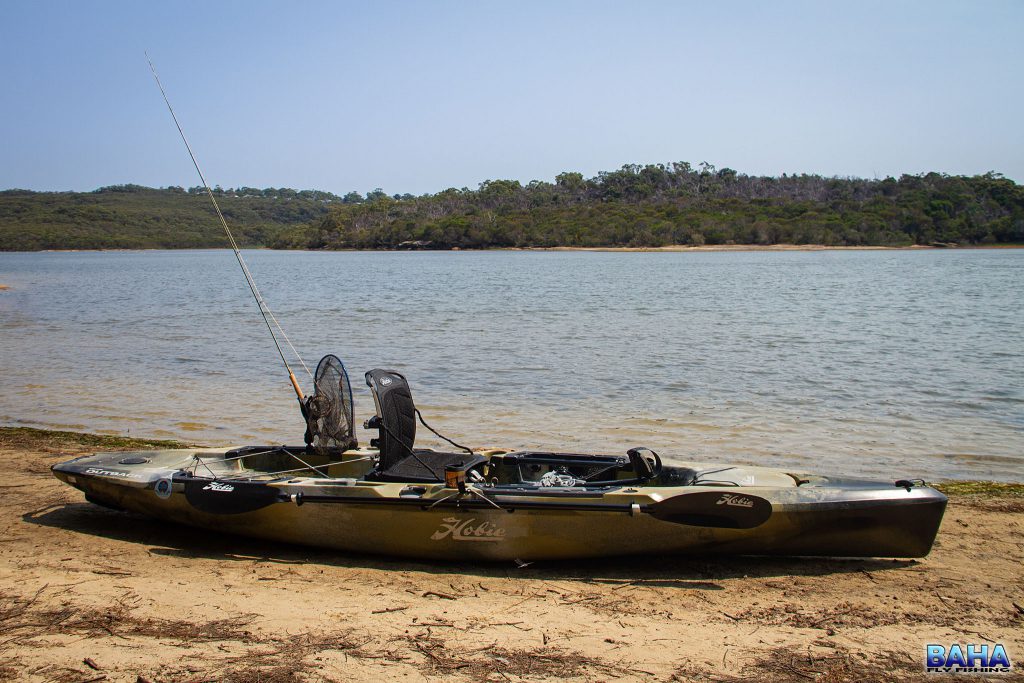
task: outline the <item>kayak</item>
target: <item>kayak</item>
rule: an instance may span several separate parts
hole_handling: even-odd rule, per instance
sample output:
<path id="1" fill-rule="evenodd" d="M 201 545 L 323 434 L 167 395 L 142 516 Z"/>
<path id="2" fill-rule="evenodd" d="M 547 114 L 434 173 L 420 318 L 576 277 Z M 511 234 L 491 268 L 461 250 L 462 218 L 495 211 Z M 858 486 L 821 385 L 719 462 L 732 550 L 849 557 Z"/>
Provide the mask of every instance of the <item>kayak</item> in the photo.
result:
<path id="1" fill-rule="evenodd" d="M 648 483 L 617 485 L 607 478 L 633 476 L 628 457 L 528 452 L 485 452 L 476 466 L 487 481 L 483 485 L 441 481 L 391 482 L 367 478 L 378 452 L 367 449 L 348 450 L 328 463 L 311 456 L 301 447 L 240 448 L 232 451 L 176 450 L 97 454 L 54 465 L 53 472 L 60 479 L 83 491 L 90 502 L 202 528 L 276 541 L 411 558 L 449 560 L 529 561 L 628 555 L 719 554 L 886 557 L 922 557 L 929 552 L 943 515 L 947 497 L 917 481 L 885 483 L 791 473 L 763 467 L 684 464 L 664 467 L 656 478 Z M 291 459 L 292 452 L 323 473 L 311 476 L 260 475 Z M 424 462 L 451 461 L 454 454 L 421 451 Z M 603 482 L 573 484 L 598 469 Z"/>
<path id="2" fill-rule="evenodd" d="M 367 447 L 360 447 L 352 434 L 351 390 L 342 364 L 328 355 L 317 369 L 317 392 L 304 407 L 307 429 L 305 446 L 250 446 L 228 450 L 194 449 L 107 453 L 81 457 L 52 466 L 54 476 L 78 489 L 93 503 L 214 531 L 353 552 L 450 561 L 532 561 L 636 555 L 720 554 L 913 558 L 926 556 L 933 545 L 948 499 L 920 480 L 873 481 L 790 472 L 764 467 L 662 461 L 660 455 L 646 448 L 631 448 L 623 455 L 467 449 L 434 431 L 416 410 L 406 378 L 392 369 L 366 372 L 377 413 L 363 425 L 378 432 Z M 414 448 L 416 419 L 461 451 L 451 452 Z"/>

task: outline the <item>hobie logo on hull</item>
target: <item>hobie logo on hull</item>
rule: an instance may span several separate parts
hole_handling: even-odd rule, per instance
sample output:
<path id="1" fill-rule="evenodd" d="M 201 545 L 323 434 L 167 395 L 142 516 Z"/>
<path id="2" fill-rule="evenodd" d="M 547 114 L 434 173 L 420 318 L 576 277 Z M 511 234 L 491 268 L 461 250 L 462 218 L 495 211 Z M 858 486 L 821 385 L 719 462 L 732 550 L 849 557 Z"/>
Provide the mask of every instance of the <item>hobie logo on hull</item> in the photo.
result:
<path id="1" fill-rule="evenodd" d="M 725 494 L 717 501 L 716 505 L 724 505 L 748 508 L 753 508 L 754 502 L 752 499 L 742 496 L 730 494 Z"/>
<path id="2" fill-rule="evenodd" d="M 461 520 L 455 517 L 447 517 L 442 520 L 441 526 L 430 538 L 435 541 L 447 538 L 457 541 L 502 541 L 505 535 L 505 529 L 486 521 L 476 523 L 475 518 Z"/>
<path id="3" fill-rule="evenodd" d="M 203 490 L 208 490 L 222 492 L 230 492 L 234 491 L 234 486 L 217 482 L 212 482 L 203 487 Z"/>

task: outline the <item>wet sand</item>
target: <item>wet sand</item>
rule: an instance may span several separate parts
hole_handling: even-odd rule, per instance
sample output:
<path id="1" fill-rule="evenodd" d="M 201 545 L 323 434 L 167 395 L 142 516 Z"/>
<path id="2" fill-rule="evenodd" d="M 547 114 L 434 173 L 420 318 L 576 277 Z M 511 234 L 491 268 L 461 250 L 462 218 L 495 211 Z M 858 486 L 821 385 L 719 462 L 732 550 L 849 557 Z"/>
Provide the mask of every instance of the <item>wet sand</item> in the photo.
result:
<path id="1" fill-rule="evenodd" d="M 127 440 L 54 436 L 43 432 L 0 429 L 0 680 L 74 682 L 289 681 L 511 681 L 548 679 L 590 681 L 742 681 L 935 680 L 922 672 L 925 643 L 1003 643 L 1017 666 L 1024 652 L 1024 486 L 958 486 L 950 489 L 951 502 L 933 554 L 921 561 L 734 558 L 660 558 L 527 566 L 430 564 L 362 556 L 220 536 L 96 507 L 49 475 L 49 465 L 73 455 L 137 446 Z"/>

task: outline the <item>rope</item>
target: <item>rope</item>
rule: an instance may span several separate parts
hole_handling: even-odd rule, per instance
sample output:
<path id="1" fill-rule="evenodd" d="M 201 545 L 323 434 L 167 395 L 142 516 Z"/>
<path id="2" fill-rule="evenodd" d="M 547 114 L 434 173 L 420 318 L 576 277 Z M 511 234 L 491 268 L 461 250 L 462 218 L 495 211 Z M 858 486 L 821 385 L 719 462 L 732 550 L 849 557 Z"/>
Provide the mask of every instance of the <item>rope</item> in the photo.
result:
<path id="1" fill-rule="evenodd" d="M 214 465 L 220 463 L 243 459 L 249 457 L 277 452 L 283 452 L 303 464 L 304 466 L 299 468 L 268 472 L 259 472 L 255 476 L 245 477 L 231 477 L 227 478 L 219 477 L 203 458 L 198 454 L 193 455 L 194 466 L 193 471 L 193 477 L 200 464 L 209 472 L 214 479 L 220 481 L 243 480 L 250 480 L 256 477 L 267 477 L 309 470 L 316 472 L 325 478 L 332 478 L 316 466 L 310 465 L 293 453 L 283 448 L 273 448 L 273 449 L 213 460 Z M 350 460 L 343 460 L 333 464 L 347 464 L 364 461 L 372 460 L 374 456 L 364 456 Z"/>

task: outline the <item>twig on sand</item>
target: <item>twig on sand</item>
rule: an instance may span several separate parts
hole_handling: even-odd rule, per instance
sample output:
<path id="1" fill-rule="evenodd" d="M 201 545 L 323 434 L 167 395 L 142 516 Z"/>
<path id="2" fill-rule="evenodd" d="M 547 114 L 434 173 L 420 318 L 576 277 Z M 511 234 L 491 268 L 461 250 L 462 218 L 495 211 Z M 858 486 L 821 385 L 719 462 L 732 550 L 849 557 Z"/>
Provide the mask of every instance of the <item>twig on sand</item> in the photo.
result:
<path id="1" fill-rule="evenodd" d="M 90 668 L 98 671 L 102 669 L 92 658 L 86 657 L 83 661 L 84 665 L 85 664 Z"/>
<path id="2" fill-rule="evenodd" d="M 428 656 L 436 662 L 441 660 L 428 648 L 424 646 L 418 642 L 413 643 L 413 647 L 420 652 Z"/>
<path id="3" fill-rule="evenodd" d="M 477 653 L 486 651 L 494 649 L 497 644 L 496 642 L 476 649 L 470 650 L 469 652 Z"/>
<path id="4" fill-rule="evenodd" d="M 856 607 L 851 606 L 849 608 L 832 613 L 811 622 L 809 626 L 813 628 L 820 628 L 825 622 L 850 613 L 851 612 L 855 611 Z"/>
<path id="5" fill-rule="evenodd" d="M 566 605 L 571 605 L 600 599 L 602 597 L 599 595 L 589 595 L 578 598 L 574 600 L 565 600 L 561 601 L 561 604 Z"/>
<path id="6" fill-rule="evenodd" d="M 420 623 L 409 624 L 413 626 L 430 627 L 441 627 L 452 628 L 458 630 L 468 630 L 467 628 L 463 628 L 451 623 L 437 622 L 418 622 Z"/>
<path id="7" fill-rule="evenodd" d="M 631 671 L 636 672 L 650 676 L 656 676 L 658 675 L 654 672 L 649 671 L 635 667 L 632 667 L 627 670 Z"/>
<path id="8" fill-rule="evenodd" d="M 501 626 L 511 626 L 516 628 L 520 630 L 529 631 L 533 630 L 533 628 L 521 626 L 525 622 L 519 621 L 515 622 L 498 622 L 482 624 L 481 626 L 484 628 L 496 627 Z"/>
<path id="9" fill-rule="evenodd" d="M 112 636 L 126 640 L 125 636 L 115 632 L 108 626 L 104 624 L 99 624 L 99 627 L 104 630 Z"/>
<path id="10" fill-rule="evenodd" d="M 400 606 L 376 610 L 372 610 L 370 614 L 380 614 L 389 613 L 406 610 L 409 607 L 407 606 Z"/>
<path id="11" fill-rule="evenodd" d="M 422 594 L 422 597 L 436 596 L 436 597 L 449 600 L 456 600 L 457 596 L 432 590 L 428 590 Z"/>
<path id="12" fill-rule="evenodd" d="M 806 679 L 813 680 L 815 679 L 815 676 L 806 673 L 792 666 L 786 666 L 785 668 L 796 675 Z"/>

